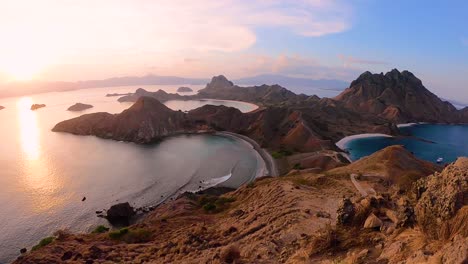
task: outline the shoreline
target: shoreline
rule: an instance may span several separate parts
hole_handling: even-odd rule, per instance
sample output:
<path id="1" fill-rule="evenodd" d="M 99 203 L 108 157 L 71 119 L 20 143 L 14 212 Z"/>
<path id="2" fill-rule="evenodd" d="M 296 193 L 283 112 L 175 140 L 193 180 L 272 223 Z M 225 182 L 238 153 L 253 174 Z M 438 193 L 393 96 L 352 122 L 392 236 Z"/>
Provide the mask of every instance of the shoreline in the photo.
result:
<path id="1" fill-rule="evenodd" d="M 387 134 L 375 133 L 365 133 L 363 134 L 358 134 L 345 137 L 335 143 L 336 146 L 342 150 L 345 150 L 347 145 L 352 141 L 358 139 L 366 138 L 381 137 L 391 137 L 391 138 L 395 137 Z"/>
<path id="2" fill-rule="evenodd" d="M 225 131 L 220 132 L 216 132 L 215 135 L 225 136 L 237 139 L 243 141 L 251 146 L 258 156 L 257 155 L 257 159 L 260 159 L 263 163 L 261 167 L 257 167 L 256 175 L 252 180 L 259 177 L 266 176 L 274 176 L 272 177 L 279 176 L 278 169 L 274 160 L 272 156 L 255 141 L 252 139 L 246 136 L 231 132 Z"/>
<path id="3" fill-rule="evenodd" d="M 235 100 L 227 100 L 223 99 L 209 98 L 201 98 L 199 99 L 188 99 L 191 100 L 198 100 L 202 101 L 207 100 L 219 101 L 228 102 L 241 103 L 250 105 L 255 107 L 257 108 L 250 110 L 252 111 L 244 112 L 242 113 L 247 113 L 252 112 L 259 109 L 261 107 L 258 105 L 250 102 Z"/>

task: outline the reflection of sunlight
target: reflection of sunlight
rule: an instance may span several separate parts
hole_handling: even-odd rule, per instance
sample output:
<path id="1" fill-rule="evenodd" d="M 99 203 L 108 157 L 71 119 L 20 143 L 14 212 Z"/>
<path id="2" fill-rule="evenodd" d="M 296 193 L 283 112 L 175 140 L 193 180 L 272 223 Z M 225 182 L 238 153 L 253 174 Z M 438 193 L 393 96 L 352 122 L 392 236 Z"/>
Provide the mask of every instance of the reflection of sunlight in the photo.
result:
<path id="1" fill-rule="evenodd" d="M 39 212 L 49 210 L 64 202 L 64 198 L 56 195 L 62 187 L 59 178 L 51 171 L 51 167 L 47 158 L 40 154 L 40 134 L 36 112 L 30 110 L 30 106 L 34 103 L 30 97 L 23 97 L 17 102 L 19 128 L 20 130 L 19 138 L 23 155 L 22 177 L 24 190 L 32 199 L 32 211 Z"/>
<path id="2" fill-rule="evenodd" d="M 39 132 L 36 114 L 35 112 L 30 110 L 30 106 L 32 105 L 32 99 L 28 97 L 24 97 L 19 100 L 17 105 L 18 109 L 18 119 L 20 126 L 20 137 L 22 149 L 27 158 L 31 160 L 37 160 L 39 157 Z"/>

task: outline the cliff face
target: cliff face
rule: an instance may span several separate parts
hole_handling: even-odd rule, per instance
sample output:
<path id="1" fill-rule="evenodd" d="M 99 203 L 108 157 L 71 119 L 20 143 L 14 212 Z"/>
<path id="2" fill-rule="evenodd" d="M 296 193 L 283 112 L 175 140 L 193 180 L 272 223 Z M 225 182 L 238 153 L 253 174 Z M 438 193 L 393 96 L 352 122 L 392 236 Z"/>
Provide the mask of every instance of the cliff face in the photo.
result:
<path id="1" fill-rule="evenodd" d="M 53 129 L 54 132 L 66 132 L 79 135 L 93 135 L 104 138 L 108 138 L 121 141 L 129 141 L 137 143 L 149 143 L 158 140 L 163 137 L 179 133 L 195 131 L 197 129 L 195 125 L 188 120 L 186 114 L 179 111 L 174 111 L 168 108 L 157 100 L 150 97 L 140 97 L 137 102 L 128 109 L 119 114 L 115 115 L 104 113 L 97 113 L 84 115 L 79 117 L 58 123 Z"/>
<path id="2" fill-rule="evenodd" d="M 348 108 L 358 112 L 362 112 L 371 113 L 397 123 L 416 122 L 462 122 L 461 112 L 448 102 L 443 101 L 424 87 L 421 81 L 411 73 L 407 71 L 400 72 L 395 69 L 385 74 L 373 74 L 369 72 L 365 72 L 357 79 L 351 83 L 350 87 L 333 99 L 341 102 Z"/>

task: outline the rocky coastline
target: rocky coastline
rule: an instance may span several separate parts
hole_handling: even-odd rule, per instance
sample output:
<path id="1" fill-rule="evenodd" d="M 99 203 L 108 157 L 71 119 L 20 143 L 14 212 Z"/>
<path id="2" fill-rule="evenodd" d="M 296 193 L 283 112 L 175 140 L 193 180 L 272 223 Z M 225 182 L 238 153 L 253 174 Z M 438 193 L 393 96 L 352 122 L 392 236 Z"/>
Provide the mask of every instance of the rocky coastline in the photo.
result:
<path id="1" fill-rule="evenodd" d="M 341 152 L 352 139 L 371 136 L 401 136 L 397 124 L 420 121 L 429 122 L 467 122 L 466 110 L 457 110 L 427 90 L 414 75 L 406 71 L 393 70 L 386 74 L 364 73 L 341 94 L 333 99 L 295 94 L 278 85 L 245 87 L 236 86 L 223 76 L 216 76 L 196 96 L 183 96 L 160 91 L 153 93 L 140 89 L 133 94 L 119 98 L 121 102 L 136 102 L 121 114 L 98 113 L 85 115 L 56 124 L 53 131 L 147 144 L 181 133 L 215 132 L 243 140 L 250 144 L 263 160 L 270 175 L 283 177 L 260 177 L 236 190 L 219 190 L 215 188 L 198 193 L 187 193 L 153 208 L 146 217 L 126 228 L 93 234 L 64 234 L 56 237 L 38 251 L 20 256 L 15 263 L 55 262 L 61 260 L 85 261 L 140 262 L 156 261 L 163 263 L 181 262 L 254 263 L 288 262 L 327 263 L 337 260 L 347 263 L 425 263 L 429 262 L 460 263 L 468 259 L 468 236 L 466 195 L 468 186 L 468 158 L 461 158 L 444 168 L 417 158 L 401 146 L 391 146 L 358 161 L 350 163 Z M 238 109 L 222 106 L 204 106 L 185 113 L 167 108 L 161 102 L 169 100 L 189 100 L 202 97 L 216 99 L 245 101 L 260 105 L 260 109 L 242 114 Z M 431 110 L 424 109 L 424 105 L 432 105 Z"/>

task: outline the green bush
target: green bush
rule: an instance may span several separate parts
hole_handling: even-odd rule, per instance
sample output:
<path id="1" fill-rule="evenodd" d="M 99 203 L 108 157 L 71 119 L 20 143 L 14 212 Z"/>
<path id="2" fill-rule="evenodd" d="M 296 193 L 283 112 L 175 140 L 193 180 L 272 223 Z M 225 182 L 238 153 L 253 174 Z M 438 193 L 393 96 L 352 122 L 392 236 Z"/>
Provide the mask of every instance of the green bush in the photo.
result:
<path id="1" fill-rule="evenodd" d="M 124 235 L 128 233 L 128 228 L 121 228 L 123 229 L 113 231 L 109 233 L 109 236 L 111 239 L 118 240 L 124 236 Z"/>
<path id="2" fill-rule="evenodd" d="M 302 170 L 303 169 L 301 165 L 299 164 L 301 163 L 296 163 L 295 165 L 294 163 L 293 169 L 298 170 Z"/>
<path id="3" fill-rule="evenodd" d="M 107 232 L 108 230 L 109 232 L 109 228 L 102 225 L 100 225 L 96 227 L 92 232 L 93 233 L 98 233 L 98 234 Z"/>
<path id="4" fill-rule="evenodd" d="M 38 243 L 38 244 L 32 247 L 32 251 L 38 250 L 39 249 L 53 242 L 55 238 L 53 237 L 47 237 L 43 239 Z"/>
<path id="5" fill-rule="evenodd" d="M 152 233 L 149 231 L 145 229 L 141 228 L 130 229 L 126 228 L 122 228 L 122 229 L 110 232 L 109 237 L 114 240 L 125 241 L 123 242 L 130 243 L 140 243 L 147 242 L 151 240 Z"/>
<path id="6" fill-rule="evenodd" d="M 208 203 L 204 205 L 203 204 L 203 209 L 207 212 L 213 212 L 217 209 L 216 205 L 210 202 L 211 203 Z"/>
<path id="7" fill-rule="evenodd" d="M 282 149 L 278 151 L 273 151 L 271 154 L 273 158 L 277 159 L 281 159 L 281 158 L 289 156 L 293 154 L 291 151 L 283 149 Z"/>

